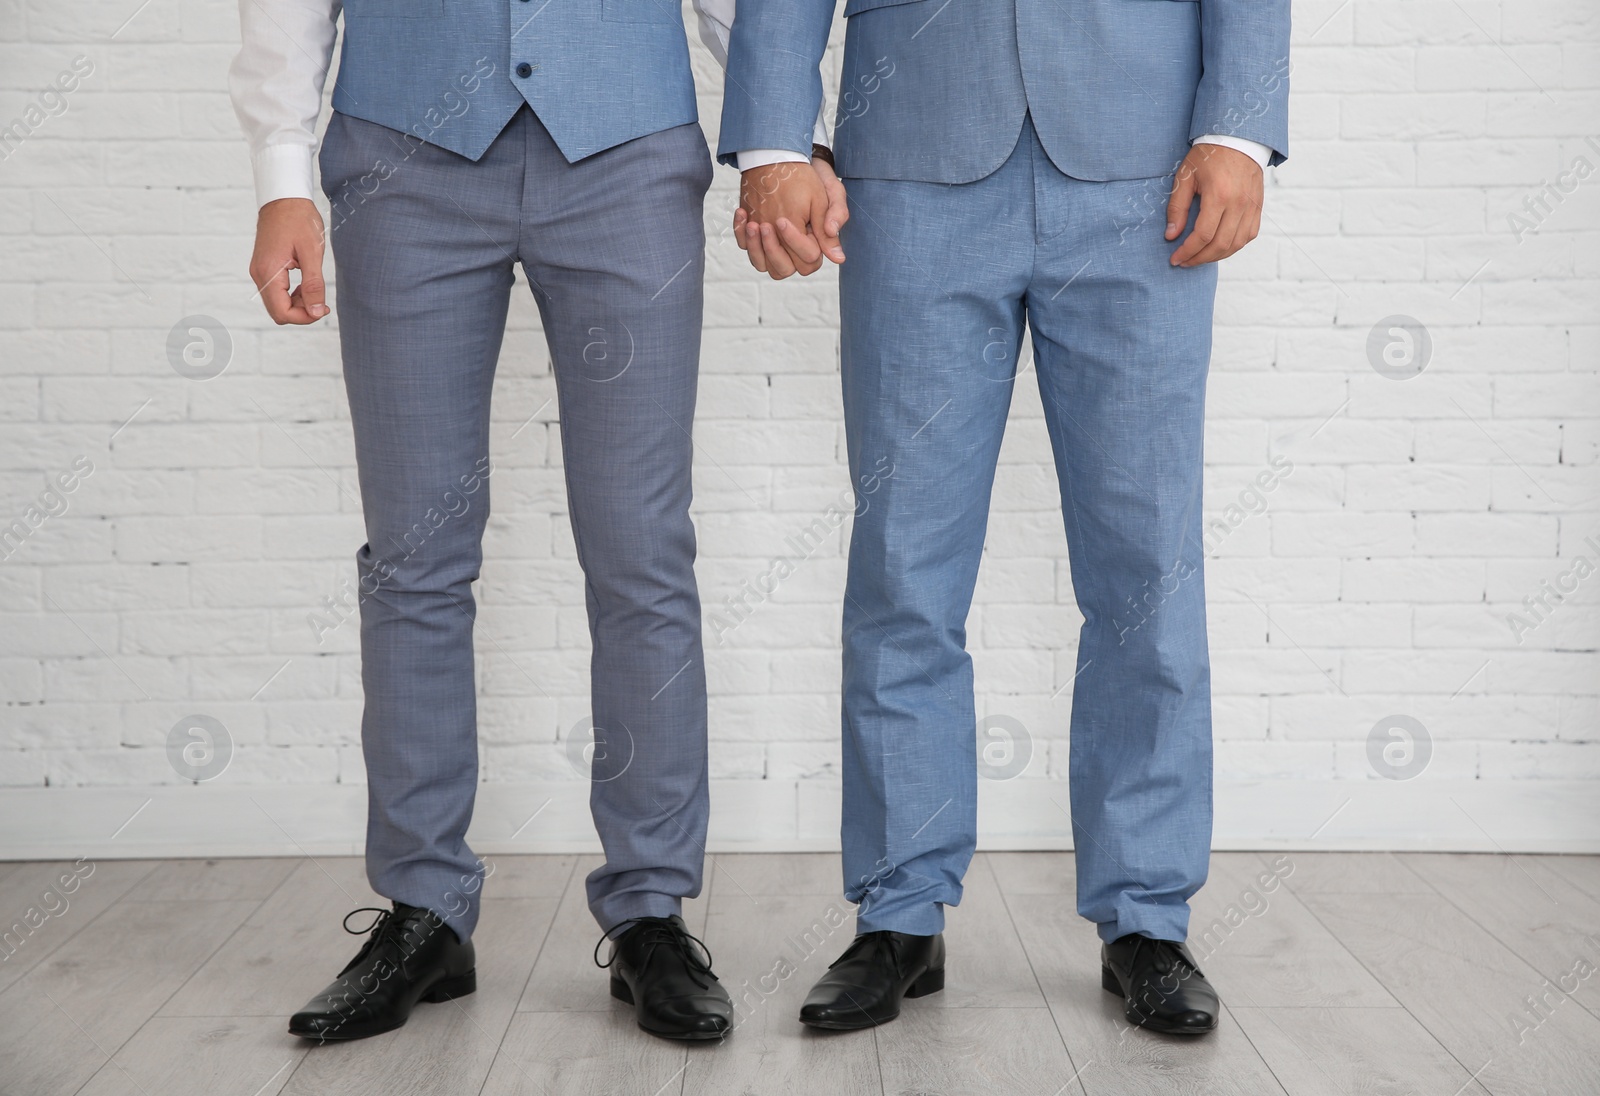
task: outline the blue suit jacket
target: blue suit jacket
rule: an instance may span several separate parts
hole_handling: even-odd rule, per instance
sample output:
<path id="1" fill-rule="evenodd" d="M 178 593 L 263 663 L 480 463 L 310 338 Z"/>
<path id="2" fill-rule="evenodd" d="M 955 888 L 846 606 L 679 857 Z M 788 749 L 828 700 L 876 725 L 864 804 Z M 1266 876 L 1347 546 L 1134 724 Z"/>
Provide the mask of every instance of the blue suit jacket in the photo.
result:
<path id="1" fill-rule="evenodd" d="M 524 101 L 531 105 L 569 162 L 632 139 L 697 120 L 694 84 L 678 0 L 444 0 L 343 0 L 345 31 L 333 105 L 337 111 L 409 133 L 473 159 L 479 158 Z"/>
<path id="2" fill-rule="evenodd" d="M 1290 0 L 847 0 L 847 36 L 833 147 L 841 176 L 960 183 L 980 179 L 1002 165 L 1014 146 L 1026 111 L 1031 113 L 1038 136 L 1055 165 L 1072 177 L 1096 181 L 1156 177 L 1172 172 L 1200 134 L 1225 134 L 1256 141 L 1273 149 L 1272 164 L 1283 162 L 1286 152 Z M 731 38 L 719 152 L 722 163 L 744 148 L 781 148 L 810 153 L 811 127 L 824 95 L 818 70 L 837 0 L 739 0 Z"/>

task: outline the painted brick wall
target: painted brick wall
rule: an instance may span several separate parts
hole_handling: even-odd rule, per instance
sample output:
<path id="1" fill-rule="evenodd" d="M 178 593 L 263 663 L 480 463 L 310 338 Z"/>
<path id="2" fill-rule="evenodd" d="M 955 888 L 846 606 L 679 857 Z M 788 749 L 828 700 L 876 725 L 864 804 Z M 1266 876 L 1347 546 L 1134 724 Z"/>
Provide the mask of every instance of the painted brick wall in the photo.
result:
<path id="1" fill-rule="evenodd" d="M 1600 779 L 1600 177 L 1600 8 L 1588 0 L 1296 0 L 1292 161 L 1270 173 L 1264 236 L 1223 269 L 1209 405 L 1209 584 L 1219 779 L 1369 779 L 1409 771 L 1405 734 L 1426 743 L 1427 776 Z M 247 162 L 223 80 L 239 33 L 234 5 L 216 0 L 0 0 L 0 287 L 0 556 L 0 784 L 39 786 L 178 782 L 167 748 L 175 724 L 201 714 L 227 729 L 230 782 L 360 783 L 358 637 L 346 600 L 362 529 L 334 324 L 278 330 L 262 315 L 245 274 L 254 217 Z M 789 542 L 844 498 L 834 277 L 776 284 L 757 278 L 725 234 L 737 180 L 721 168 L 705 214 L 712 233 L 696 472 L 716 776 L 783 780 L 836 773 L 842 530 L 833 532 L 770 597 L 729 608 Z M 588 709 L 586 622 L 565 508 L 553 380 L 526 287 L 517 292 L 495 393 L 493 494 L 478 636 L 484 780 L 574 779 Z M 1022 779 L 1063 775 L 1077 625 L 1040 402 L 1030 368 L 1022 374 L 996 489 L 990 541 L 970 630 L 991 761 L 1001 771 L 1025 757 Z M 717 69 L 691 30 L 709 137 L 720 109 Z M 210 381 L 180 376 L 168 348 L 172 332 L 198 364 L 227 362 Z"/>

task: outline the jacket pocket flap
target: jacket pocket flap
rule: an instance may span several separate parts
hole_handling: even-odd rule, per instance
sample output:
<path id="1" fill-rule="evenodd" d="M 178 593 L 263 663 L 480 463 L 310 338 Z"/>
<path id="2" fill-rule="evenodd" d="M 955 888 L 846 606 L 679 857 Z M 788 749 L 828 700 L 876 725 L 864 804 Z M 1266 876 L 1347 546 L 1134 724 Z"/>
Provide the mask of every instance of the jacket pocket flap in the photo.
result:
<path id="1" fill-rule="evenodd" d="M 867 10 L 889 6 L 911 3 L 923 3 L 927 0 L 847 0 L 843 15 L 848 18 Z"/>

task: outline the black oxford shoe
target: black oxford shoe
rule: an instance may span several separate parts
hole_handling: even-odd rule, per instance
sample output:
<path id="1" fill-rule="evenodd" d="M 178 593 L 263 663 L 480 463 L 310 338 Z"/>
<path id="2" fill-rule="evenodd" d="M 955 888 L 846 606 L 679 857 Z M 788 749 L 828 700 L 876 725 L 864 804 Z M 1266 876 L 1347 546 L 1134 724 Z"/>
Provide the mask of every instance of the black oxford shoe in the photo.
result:
<path id="1" fill-rule="evenodd" d="M 829 1030 L 856 1030 L 886 1023 L 898 1017 L 902 998 L 917 998 L 940 991 L 944 985 L 945 946 L 942 935 L 922 936 L 884 930 L 860 934 L 810 991 L 800 1011 L 800 1022 L 814 1028 Z"/>
<path id="2" fill-rule="evenodd" d="M 1102 986 L 1106 990 L 1124 999 L 1124 1014 L 1129 1023 L 1165 1034 L 1191 1035 L 1211 1032 L 1218 1026 L 1219 998 L 1183 943 L 1153 939 L 1141 934 L 1129 934 L 1102 946 Z"/>
<path id="3" fill-rule="evenodd" d="M 349 916 L 369 910 L 377 915 L 367 932 L 369 938 L 337 978 L 289 1020 L 289 1033 L 319 1042 L 365 1038 L 403 1026 L 418 1001 L 441 1002 L 475 992 L 475 952 L 471 941 L 462 942 L 433 911 L 396 902 L 391 910 L 364 907 L 346 916 L 346 931 L 361 935 L 347 925 Z"/>
<path id="4" fill-rule="evenodd" d="M 638 1027 L 651 1034 L 676 1040 L 710 1040 L 724 1037 L 732 1027 L 733 1002 L 711 969 L 711 956 L 703 943 L 689 933 L 681 917 L 675 915 L 667 918 L 648 917 L 634 918 L 613 927 L 595 946 L 595 963 L 603 969 L 610 969 L 610 996 L 634 1006 Z M 599 961 L 599 951 L 611 932 L 626 925 L 628 930 L 613 941 L 610 956 L 604 964 Z"/>

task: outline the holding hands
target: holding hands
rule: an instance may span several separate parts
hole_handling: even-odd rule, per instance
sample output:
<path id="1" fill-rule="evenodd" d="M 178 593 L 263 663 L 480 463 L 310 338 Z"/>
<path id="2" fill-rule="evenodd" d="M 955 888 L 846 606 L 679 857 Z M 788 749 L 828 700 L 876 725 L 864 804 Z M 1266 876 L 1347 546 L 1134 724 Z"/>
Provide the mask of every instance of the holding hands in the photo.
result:
<path id="1" fill-rule="evenodd" d="M 734 234 L 740 248 L 746 251 L 752 266 L 779 281 L 797 272 L 806 276 L 821 268 L 824 256 L 837 264 L 846 260 L 838 234 L 850 217 L 844 188 L 828 162 L 817 157 L 809 163 L 781 162 L 754 168 L 742 172 L 740 204 L 734 215 Z"/>
<path id="2" fill-rule="evenodd" d="M 825 258 L 837 264 L 845 260 L 839 233 L 850 217 L 845 189 L 827 160 L 815 157 L 810 163 L 782 162 L 752 168 L 741 173 L 740 203 L 733 218 L 734 237 L 755 268 L 777 280 L 817 272 Z M 1193 230 L 1180 242 L 1169 261 L 1175 266 L 1192 267 L 1224 259 L 1241 249 L 1259 234 L 1263 196 L 1263 170 L 1253 159 L 1235 149 L 1211 144 L 1195 144 L 1178 171 L 1168 206 L 1166 239 L 1179 241 L 1192 202 L 1198 197 L 1202 205 Z"/>

